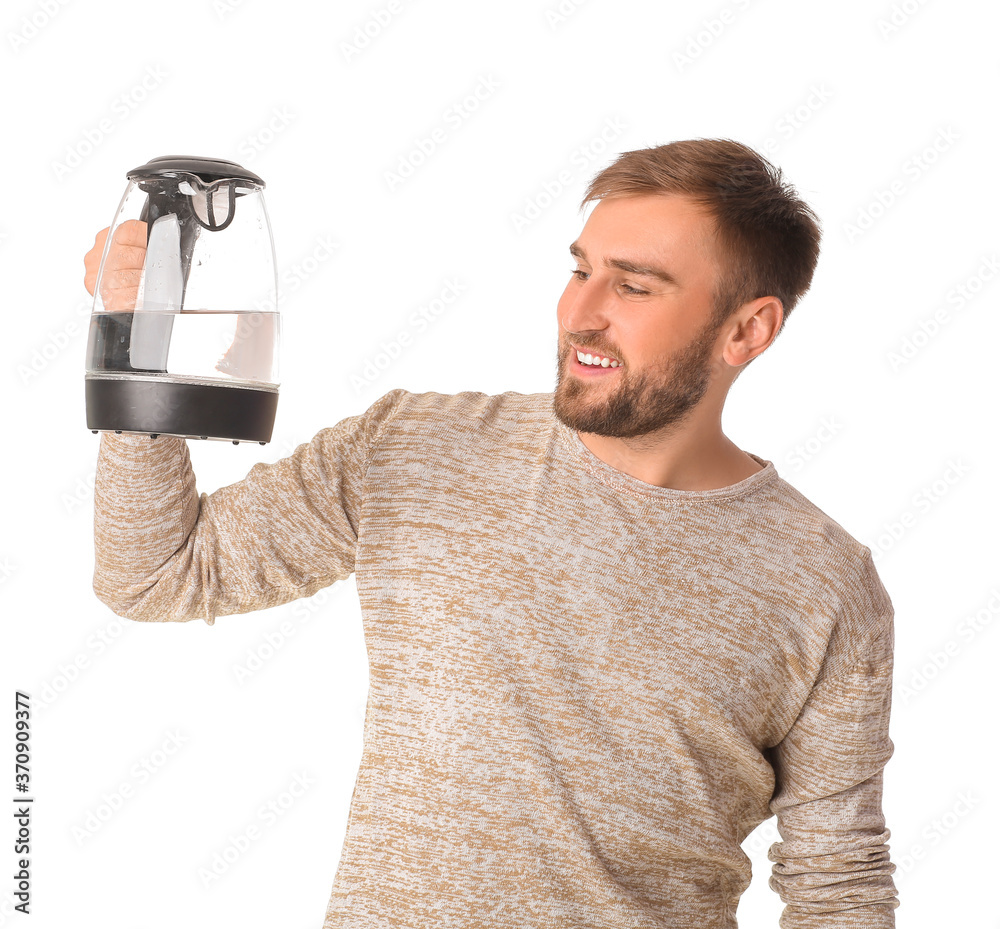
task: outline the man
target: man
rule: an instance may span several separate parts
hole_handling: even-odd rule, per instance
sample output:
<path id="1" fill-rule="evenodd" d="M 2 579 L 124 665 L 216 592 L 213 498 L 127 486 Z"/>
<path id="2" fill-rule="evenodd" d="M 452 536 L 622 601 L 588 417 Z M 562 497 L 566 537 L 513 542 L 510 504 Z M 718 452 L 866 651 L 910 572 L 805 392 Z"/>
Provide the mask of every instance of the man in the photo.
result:
<path id="1" fill-rule="evenodd" d="M 102 434 L 95 493 L 95 591 L 117 614 L 141 621 L 190 620 L 262 609 L 306 597 L 356 571 L 371 673 L 365 744 L 324 929 L 384 927 L 655 927 L 713 929 L 736 926 L 736 906 L 752 875 L 740 842 L 773 813 L 782 839 L 771 847 L 772 885 L 785 903 L 782 928 L 893 927 L 896 897 L 881 801 L 891 699 L 893 608 L 866 548 L 779 476 L 772 462 L 735 446 L 721 431 L 723 400 L 739 372 L 771 344 L 811 281 L 821 238 L 814 215 L 760 155 L 730 140 L 695 140 L 626 153 L 594 179 L 583 202 L 599 201 L 570 250 L 577 263 L 558 305 L 558 370 L 554 394 L 411 393 L 397 388 L 274 464 L 256 464 L 244 480 L 199 498 L 184 438 Z M 88 256 L 88 287 L 99 257 Z"/>

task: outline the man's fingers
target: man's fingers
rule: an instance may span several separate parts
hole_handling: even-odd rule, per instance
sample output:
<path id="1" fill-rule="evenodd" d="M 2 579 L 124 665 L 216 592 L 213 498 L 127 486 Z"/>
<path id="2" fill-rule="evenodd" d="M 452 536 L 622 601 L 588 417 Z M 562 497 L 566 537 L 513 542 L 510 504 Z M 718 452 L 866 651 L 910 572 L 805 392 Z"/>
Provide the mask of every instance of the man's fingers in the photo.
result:
<path id="1" fill-rule="evenodd" d="M 102 296 L 105 291 L 120 290 L 137 290 L 142 276 L 142 269 L 122 269 L 109 271 L 106 267 L 102 282 Z"/>
<path id="2" fill-rule="evenodd" d="M 106 266 L 101 282 L 101 296 L 106 311 L 134 311 L 139 285 L 142 275 L 142 269 L 129 269 L 108 271 Z"/>
<path id="3" fill-rule="evenodd" d="M 117 227 L 106 260 L 101 289 L 101 296 L 106 308 L 118 310 L 134 308 L 134 302 L 145 259 L 147 240 L 146 236 L 147 224 L 139 220 L 126 220 Z M 109 226 L 96 234 L 94 245 L 84 258 L 86 270 L 84 285 L 89 293 L 94 294 L 101 260 L 110 229 Z"/>
<path id="4" fill-rule="evenodd" d="M 136 288 L 129 289 L 119 289 L 102 292 L 103 302 L 103 307 L 105 312 L 134 312 L 138 292 Z"/>
<path id="5" fill-rule="evenodd" d="M 110 250 L 105 265 L 105 275 L 110 271 L 131 270 L 141 271 L 144 266 L 146 248 L 129 245 L 120 245 L 116 243 Z"/>
<path id="6" fill-rule="evenodd" d="M 114 239 L 115 245 L 141 247 L 144 252 L 147 242 L 147 224 L 140 220 L 126 220 L 117 227 Z"/>
<path id="7" fill-rule="evenodd" d="M 92 296 L 95 292 L 96 280 L 101 257 L 110 227 L 106 227 L 96 234 L 94 244 L 84 257 L 85 270 L 84 285 L 86 289 Z"/>

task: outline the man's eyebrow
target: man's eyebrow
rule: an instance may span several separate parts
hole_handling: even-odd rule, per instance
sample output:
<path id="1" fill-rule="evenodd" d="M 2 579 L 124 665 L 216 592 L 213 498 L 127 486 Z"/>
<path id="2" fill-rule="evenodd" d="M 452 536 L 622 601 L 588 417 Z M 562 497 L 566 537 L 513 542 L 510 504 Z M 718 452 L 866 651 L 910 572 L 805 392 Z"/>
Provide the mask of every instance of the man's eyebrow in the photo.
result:
<path id="1" fill-rule="evenodd" d="M 606 267 L 618 269 L 635 275 L 654 278 L 670 285 L 679 286 L 676 278 L 666 270 L 651 266 L 641 266 L 623 259 L 606 259 L 604 263 Z M 576 242 L 572 242 L 569 247 L 570 254 L 585 261 L 587 260 L 584 250 Z"/>

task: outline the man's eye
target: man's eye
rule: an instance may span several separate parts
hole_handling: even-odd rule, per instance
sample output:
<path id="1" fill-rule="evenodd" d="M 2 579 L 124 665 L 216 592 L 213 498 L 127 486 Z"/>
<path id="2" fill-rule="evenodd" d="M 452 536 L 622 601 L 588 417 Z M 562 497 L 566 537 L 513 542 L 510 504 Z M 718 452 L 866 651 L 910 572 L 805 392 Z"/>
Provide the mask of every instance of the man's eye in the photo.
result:
<path id="1" fill-rule="evenodd" d="M 644 290 L 635 288 L 627 284 L 622 284 L 621 286 L 628 295 L 645 295 L 650 292 Z M 584 282 L 589 277 L 588 273 L 580 269 L 572 269 L 570 273 L 580 282 Z"/>

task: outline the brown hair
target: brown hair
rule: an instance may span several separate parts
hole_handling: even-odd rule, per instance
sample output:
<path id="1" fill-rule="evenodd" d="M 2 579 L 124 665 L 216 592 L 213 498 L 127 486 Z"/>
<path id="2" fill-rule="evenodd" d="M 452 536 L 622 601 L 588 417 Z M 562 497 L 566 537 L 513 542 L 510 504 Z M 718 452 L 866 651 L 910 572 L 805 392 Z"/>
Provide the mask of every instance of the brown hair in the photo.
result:
<path id="1" fill-rule="evenodd" d="M 784 312 L 779 334 L 795 305 L 808 290 L 819 255 L 821 233 L 818 218 L 775 167 L 750 147 L 729 139 L 700 139 L 675 142 L 622 154 L 593 178 L 580 205 L 581 209 L 591 200 L 645 194 L 684 194 L 706 208 L 713 217 L 722 270 L 714 297 L 714 324 L 720 325 L 740 306 L 762 296 L 778 296 Z"/>

